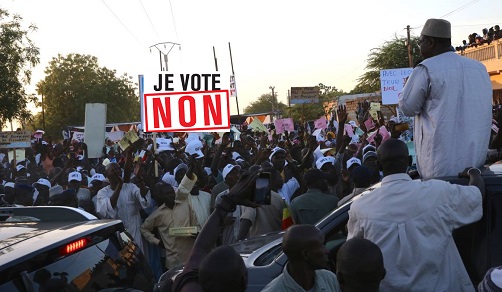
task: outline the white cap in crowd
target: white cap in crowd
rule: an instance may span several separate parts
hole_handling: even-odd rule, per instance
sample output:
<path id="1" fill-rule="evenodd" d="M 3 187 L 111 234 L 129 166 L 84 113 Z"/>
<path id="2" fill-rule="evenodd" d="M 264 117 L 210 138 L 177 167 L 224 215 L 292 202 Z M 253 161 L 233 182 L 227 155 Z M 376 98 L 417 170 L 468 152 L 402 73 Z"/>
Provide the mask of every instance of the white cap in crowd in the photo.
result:
<path id="1" fill-rule="evenodd" d="M 39 185 L 43 185 L 48 187 L 50 189 L 52 187 L 50 181 L 46 179 L 42 178 L 41 177 L 38 181 L 32 184 L 33 187 L 36 187 L 37 183 Z"/>
<path id="2" fill-rule="evenodd" d="M 272 160 L 273 156 L 279 152 L 284 152 L 284 153 L 286 152 L 283 148 L 279 147 L 275 147 L 272 151 L 270 156 L 269 157 L 270 160 Z"/>
<path id="3" fill-rule="evenodd" d="M 361 165 L 361 160 L 355 157 L 350 158 L 347 162 L 347 169 L 350 169 L 351 166 L 355 164 Z"/>
<path id="4" fill-rule="evenodd" d="M 327 157 L 322 157 L 317 160 L 316 163 L 316 167 L 317 169 L 321 169 L 322 168 L 324 164 L 328 163 L 335 164 L 335 158 L 331 156 L 325 156 Z"/>
<path id="5" fill-rule="evenodd" d="M 82 177 L 81 173 L 74 171 L 76 172 L 71 172 L 68 177 L 68 182 L 75 180 L 80 182 L 82 181 Z"/>
<path id="6" fill-rule="evenodd" d="M 224 168 L 222 174 L 224 180 L 228 174 L 235 168 L 237 168 L 240 172 L 241 167 L 239 165 L 227 164 Z"/>
<path id="7" fill-rule="evenodd" d="M 105 180 L 105 176 L 103 174 L 99 173 L 96 173 L 91 177 L 91 181 L 90 179 L 91 183 L 93 181 L 99 181 L 103 182 Z"/>
<path id="8" fill-rule="evenodd" d="M 185 152 L 189 154 L 190 155 L 196 154 L 198 155 L 197 158 L 201 158 L 205 156 L 204 155 L 201 150 L 203 147 L 202 143 L 201 141 L 197 139 L 198 140 L 192 140 L 186 145 Z"/>

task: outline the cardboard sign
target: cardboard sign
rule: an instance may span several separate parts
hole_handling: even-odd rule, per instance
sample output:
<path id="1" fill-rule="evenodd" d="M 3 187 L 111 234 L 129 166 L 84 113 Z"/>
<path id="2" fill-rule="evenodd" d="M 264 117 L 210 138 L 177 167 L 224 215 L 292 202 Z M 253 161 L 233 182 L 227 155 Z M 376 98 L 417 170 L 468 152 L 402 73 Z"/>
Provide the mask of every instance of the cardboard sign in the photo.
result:
<path id="1" fill-rule="evenodd" d="M 354 134 L 353 130 L 352 125 L 348 124 L 345 124 L 345 134 L 352 138 L 354 135 Z"/>
<path id="2" fill-rule="evenodd" d="M 200 74 L 178 74 L 162 72 L 155 74 L 140 76 L 140 87 L 142 118 L 142 127 L 145 132 L 207 132 L 211 130 L 230 130 L 229 89 L 221 89 L 228 86 L 220 83 L 220 73 Z"/>
<path id="3" fill-rule="evenodd" d="M 322 117 L 317 120 L 315 120 L 314 124 L 316 129 L 326 129 L 327 127 L 327 121 L 325 117 L 324 116 Z"/>
<path id="4" fill-rule="evenodd" d="M 281 134 L 285 132 L 286 131 L 290 132 L 294 131 L 294 123 L 292 118 L 287 118 L 285 119 L 278 119 L 274 121 L 274 123 L 276 130 L 276 134 Z"/>
<path id="5" fill-rule="evenodd" d="M 124 151 L 134 143 L 140 139 L 134 130 L 129 130 L 124 136 L 118 143 L 118 144 L 122 150 L 123 151 Z"/>
<path id="6" fill-rule="evenodd" d="M 16 155 L 15 160 L 17 162 L 24 161 L 25 159 L 25 153 L 26 153 L 24 149 L 18 149 L 15 151 Z M 14 158 L 14 151 L 9 151 L 8 154 L 9 159 L 13 160 L 12 159 Z"/>
<path id="7" fill-rule="evenodd" d="M 382 97 L 382 104 L 397 104 L 399 96 L 404 88 L 405 81 L 410 75 L 413 70 L 412 68 L 400 68 L 398 69 L 380 70 L 380 77 Z"/>
<path id="8" fill-rule="evenodd" d="M 318 103 L 319 101 L 319 87 L 291 87 L 290 96 L 290 103 L 293 104 L 301 104 Z"/>
<path id="9" fill-rule="evenodd" d="M 236 89 L 235 76 L 232 74 L 230 77 L 230 96 L 232 97 L 236 97 L 237 95 Z"/>
<path id="10" fill-rule="evenodd" d="M 7 132 L 0 132 L 0 148 L 30 148 L 31 146 L 31 132 L 29 131 L 9 131 Z"/>
<path id="11" fill-rule="evenodd" d="M 369 131 L 375 127 L 375 125 L 372 118 L 367 118 L 369 119 L 364 122 L 367 132 L 368 131 Z"/>
<path id="12" fill-rule="evenodd" d="M 72 140 L 76 140 L 80 142 L 84 142 L 84 132 L 78 132 L 74 131 L 72 136 Z"/>

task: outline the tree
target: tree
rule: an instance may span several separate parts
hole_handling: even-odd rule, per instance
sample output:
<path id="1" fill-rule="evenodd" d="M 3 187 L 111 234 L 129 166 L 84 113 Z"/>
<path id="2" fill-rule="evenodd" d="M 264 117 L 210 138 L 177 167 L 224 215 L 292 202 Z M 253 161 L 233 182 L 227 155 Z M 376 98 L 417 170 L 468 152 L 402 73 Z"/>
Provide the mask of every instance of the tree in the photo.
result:
<path id="1" fill-rule="evenodd" d="M 30 68 L 35 66 L 40 62 L 39 55 L 39 48 L 37 48 L 28 36 L 29 33 L 34 31 L 38 28 L 32 24 L 25 30 L 21 24 L 22 18 L 18 15 L 11 16 L 6 10 L 0 9 L 0 127 L 7 121 L 19 118 L 25 119 L 27 113 L 26 108 L 29 102 L 33 101 L 33 95 L 29 95 L 25 92 L 24 85 L 31 83 L 31 72 Z"/>
<path id="2" fill-rule="evenodd" d="M 248 114 L 263 113 L 267 112 L 278 111 L 282 112 L 288 106 L 281 102 L 278 102 L 277 97 L 277 92 L 273 98 L 271 94 L 263 94 L 255 101 L 251 103 L 244 109 L 244 113 Z"/>
<path id="3" fill-rule="evenodd" d="M 58 135 L 66 126 L 77 125 L 84 125 L 85 119 L 85 103 L 107 103 L 107 123 L 139 121 L 140 113 L 139 99 L 134 85 L 127 74 L 117 77 L 116 72 L 105 67 L 99 67 L 97 58 L 89 55 L 71 54 L 66 56 L 59 55 L 52 59 L 45 71 L 46 77 L 37 84 L 37 93 L 44 96 L 44 103 L 46 127 L 45 131 L 54 136 Z"/>
<path id="4" fill-rule="evenodd" d="M 408 54 L 406 43 L 407 39 L 403 37 L 400 38 L 396 36 L 393 40 L 385 42 L 381 47 L 372 49 L 369 54 L 366 67 L 367 71 L 357 79 L 359 82 L 351 92 L 351 94 L 366 93 L 375 92 L 380 90 L 380 70 L 386 69 L 401 68 L 409 67 Z M 412 55 L 415 62 L 422 59 L 418 47 L 418 37 L 411 37 Z"/>

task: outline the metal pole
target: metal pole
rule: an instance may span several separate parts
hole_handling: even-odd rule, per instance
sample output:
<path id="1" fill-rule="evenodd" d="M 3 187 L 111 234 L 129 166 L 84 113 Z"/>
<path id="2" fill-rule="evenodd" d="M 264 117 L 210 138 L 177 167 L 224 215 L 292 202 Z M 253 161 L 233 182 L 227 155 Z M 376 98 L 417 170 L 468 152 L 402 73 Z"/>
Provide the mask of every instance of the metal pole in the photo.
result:
<path id="1" fill-rule="evenodd" d="M 213 54 L 214 58 L 215 66 L 216 71 L 218 71 L 218 67 L 217 60 L 215 52 L 215 48 L 213 45 Z"/>
<path id="2" fill-rule="evenodd" d="M 408 54 L 409 66 L 410 68 L 413 67 L 413 58 L 411 48 L 410 30 L 410 25 L 407 25 L 406 30 L 407 28 L 407 46 Z"/>
<path id="3" fill-rule="evenodd" d="M 229 47 L 230 59 L 231 63 L 232 75 L 234 75 L 234 79 L 235 77 L 233 64 L 233 60 L 232 55 L 230 42 L 228 43 Z M 237 91 L 235 91 L 236 104 L 237 108 L 238 115 L 240 115 L 239 108 L 237 93 Z"/>
<path id="4" fill-rule="evenodd" d="M 159 56 L 160 70 L 163 71 L 162 64 L 162 53 L 159 49 Z"/>

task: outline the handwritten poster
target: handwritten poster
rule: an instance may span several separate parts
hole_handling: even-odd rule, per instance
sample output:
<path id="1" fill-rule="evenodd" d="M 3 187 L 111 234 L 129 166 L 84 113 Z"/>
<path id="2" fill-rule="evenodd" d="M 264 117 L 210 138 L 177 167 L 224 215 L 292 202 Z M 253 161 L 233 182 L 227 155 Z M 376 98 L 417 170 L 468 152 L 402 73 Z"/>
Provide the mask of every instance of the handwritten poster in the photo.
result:
<path id="1" fill-rule="evenodd" d="M 410 75 L 413 69 L 411 68 L 401 68 L 397 69 L 380 70 L 380 77 L 382 97 L 382 104 L 398 104 L 398 98 L 402 91 L 404 87 L 405 82 Z"/>

